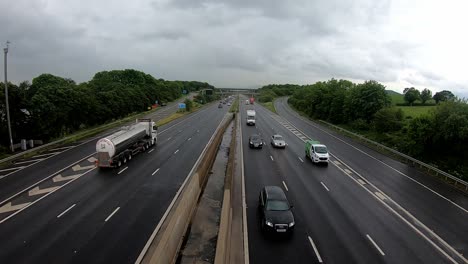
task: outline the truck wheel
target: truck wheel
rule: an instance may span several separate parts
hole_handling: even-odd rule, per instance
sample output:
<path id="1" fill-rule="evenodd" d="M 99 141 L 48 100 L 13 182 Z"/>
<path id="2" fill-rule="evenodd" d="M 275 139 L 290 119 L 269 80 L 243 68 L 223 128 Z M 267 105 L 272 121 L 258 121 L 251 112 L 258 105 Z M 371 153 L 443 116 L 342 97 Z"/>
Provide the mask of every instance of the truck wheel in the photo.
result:
<path id="1" fill-rule="evenodd" d="M 130 153 L 129 153 L 128 158 L 129 162 L 132 158 L 132 154 Z"/>
<path id="2" fill-rule="evenodd" d="M 146 146 L 144 143 L 142 146 L 142 152 L 146 151 Z"/>
<path id="3" fill-rule="evenodd" d="M 122 162 L 119 158 L 117 165 L 118 168 L 120 168 L 122 164 Z"/>
<path id="4" fill-rule="evenodd" d="M 123 159 L 123 164 L 126 164 L 127 160 L 127 157 L 125 155 Z"/>

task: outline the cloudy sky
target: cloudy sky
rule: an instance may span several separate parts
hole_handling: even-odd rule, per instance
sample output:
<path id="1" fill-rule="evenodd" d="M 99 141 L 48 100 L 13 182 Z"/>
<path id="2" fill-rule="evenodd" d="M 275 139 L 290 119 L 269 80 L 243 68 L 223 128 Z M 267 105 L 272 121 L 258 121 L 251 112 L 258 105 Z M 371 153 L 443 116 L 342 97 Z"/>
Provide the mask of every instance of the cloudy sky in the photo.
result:
<path id="1" fill-rule="evenodd" d="M 395 0 L 297 0 L 293 1 L 275 0 L 140 0 L 136 1 L 120 0 L 0 0 L 0 40 L 4 48 L 6 39 L 11 42 L 9 53 L 9 79 L 15 82 L 31 79 L 44 72 L 71 78 L 79 82 L 88 81 L 97 71 L 130 68 L 141 70 L 158 78 L 207 81 L 218 87 L 257 87 L 271 83 L 293 83 L 304 84 L 332 78 L 341 78 L 357 81 L 372 79 L 383 83 L 390 89 L 401 91 L 404 87 L 431 88 L 433 92 L 447 89 L 462 97 L 468 97 L 468 33 L 467 0 Z"/>

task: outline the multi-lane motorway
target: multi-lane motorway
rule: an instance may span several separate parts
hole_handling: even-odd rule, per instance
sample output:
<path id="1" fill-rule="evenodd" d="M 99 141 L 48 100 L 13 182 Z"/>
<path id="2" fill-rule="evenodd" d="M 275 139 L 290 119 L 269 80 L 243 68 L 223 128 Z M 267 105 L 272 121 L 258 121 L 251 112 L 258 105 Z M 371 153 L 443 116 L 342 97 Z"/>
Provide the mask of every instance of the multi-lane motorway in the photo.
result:
<path id="1" fill-rule="evenodd" d="M 244 153 L 249 252 L 251 263 L 458 263 L 466 262 L 464 256 L 468 251 L 468 198 L 457 191 L 421 174 L 412 168 L 388 158 L 365 147 L 301 117 L 289 108 L 284 98 L 275 103 L 279 116 L 258 105 L 254 106 L 257 113 L 257 122 L 255 127 L 242 126 Z M 282 187 L 291 203 L 296 219 L 296 227 L 293 237 L 289 239 L 272 239 L 263 235 L 260 230 L 257 208 L 259 191 L 265 185 L 276 185 Z M 304 141 L 310 138 L 318 140 L 327 145 L 332 156 L 328 167 L 314 165 L 304 157 Z M 248 148 L 247 137 L 254 133 L 260 133 L 268 144 L 261 150 Z M 277 133 L 283 135 L 289 145 L 284 149 L 273 149 L 269 144 L 269 137 Z M 254 107 L 250 105 L 242 105 L 241 114 L 245 120 L 245 110 Z"/>
<path id="2" fill-rule="evenodd" d="M 361 144 L 302 117 L 291 109 L 284 98 L 276 100 L 277 115 L 258 105 L 244 105 L 245 98 L 241 97 L 240 112 L 247 213 L 248 249 L 250 263 L 465 263 L 468 252 L 468 199 L 466 195 L 423 174 L 417 170 L 374 151 Z M 69 146 L 54 150 L 47 154 L 22 163 L 15 169 L 0 171 L 0 263 L 133 263 L 136 259 L 229 107 L 219 108 L 214 104 L 159 128 L 158 146 L 135 157 L 131 162 L 116 170 L 100 170 L 91 166 L 97 137 Z M 283 189 L 292 205 L 296 223 L 293 236 L 285 239 L 268 237 L 261 233 L 257 206 L 259 192 L 264 185 L 276 185 Z M 317 167 L 304 157 L 304 141 L 308 139 L 315 139 L 327 145 L 331 155 L 330 165 Z M 247 139 L 252 134 L 261 134 L 267 144 L 261 149 L 249 149 Z M 269 143 L 272 134 L 281 134 L 289 145 L 285 149 L 273 149 Z M 245 126 L 246 109 L 256 109 L 256 126 Z M 155 112 L 152 118 L 160 119 L 175 111 L 176 103 L 163 110 Z"/>
<path id="3" fill-rule="evenodd" d="M 38 189 L 34 192 L 28 192 L 24 195 L 44 197 L 36 200 L 0 224 L 0 263 L 133 263 L 161 218 L 182 183 L 227 111 L 228 108 L 218 109 L 215 103 L 206 108 L 159 128 L 158 147 L 136 156 L 131 162 L 119 169 L 111 170 L 88 169 L 87 172 L 61 188 Z M 23 169 L 9 175 L 0 180 L 0 194 L 3 201 L 37 182 L 85 157 L 94 153 L 96 140 L 94 139 Z M 40 193 L 37 190 L 51 190 L 50 193 Z"/>

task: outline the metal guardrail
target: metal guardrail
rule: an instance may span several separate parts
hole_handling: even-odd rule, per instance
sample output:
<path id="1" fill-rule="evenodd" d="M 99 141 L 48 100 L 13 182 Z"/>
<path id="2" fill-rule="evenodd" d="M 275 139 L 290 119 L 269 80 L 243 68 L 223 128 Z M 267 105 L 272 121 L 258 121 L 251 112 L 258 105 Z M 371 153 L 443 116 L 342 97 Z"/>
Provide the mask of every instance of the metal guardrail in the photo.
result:
<path id="1" fill-rule="evenodd" d="M 377 146 L 405 159 L 412 162 L 414 164 L 418 164 L 422 168 L 426 168 L 430 173 L 430 171 L 434 172 L 436 176 L 443 175 L 447 181 L 450 177 L 450 179 L 454 181 L 455 186 L 458 184 L 464 185 L 466 190 L 468 190 L 468 182 L 465 181 L 457 177 L 450 174 L 430 165 L 416 159 L 393 149 L 377 142 L 370 140 L 363 136 L 350 131 L 322 120 L 318 120 L 321 122 L 338 130 L 345 132 L 362 140 L 366 142 Z"/>
<path id="2" fill-rule="evenodd" d="M 0 160 L 0 164 L 2 164 L 18 158 L 33 152 L 35 152 L 48 147 L 59 144 L 70 139 L 79 135 L 80 134 L 83 134 L 94 133 L 94 131 L 98 131 L 103 128 L 106 129 L 115 125 L 122 123 L 131 122 L 128 120 L 124 120 L 127 118 L 122 118 L 124 119 L 116 120 L 116 121 L 93 128 L 87 131 L 78 132 L 79 134 L 71 135 L 67 137 L 36 147 L 27 150 Z M 177 101 L 171 102 L 170 107 L 176 106 L 178 101 L 179 103 L 179 98 Z M 135 114 L 135 116 L 143 114 L 143 113 L 138 113 L 139 114 Z M 145 114 L 151 114 L 149 113 L 144 113 Z"/>

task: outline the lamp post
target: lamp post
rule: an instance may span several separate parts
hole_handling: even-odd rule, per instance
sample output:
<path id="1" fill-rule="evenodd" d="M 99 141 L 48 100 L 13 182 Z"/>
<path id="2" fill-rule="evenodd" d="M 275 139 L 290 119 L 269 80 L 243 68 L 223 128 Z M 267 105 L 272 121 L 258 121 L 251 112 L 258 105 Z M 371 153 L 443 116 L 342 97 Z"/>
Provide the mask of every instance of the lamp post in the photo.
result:
<path id="1" fill-rule="evenodd" d="M 11 151 L 14 152 L 12 136 L 10 120 L 9 108 L 8 95 L 8 90 L 7 71 L 7 55 L 10 42 L 8 40 L 6 43 L 6 48 L 4 48 L 4 62 L 5 90 L 6 109 L 7 115 L 8 130 L 9 134 L 10 146 Z"/>

